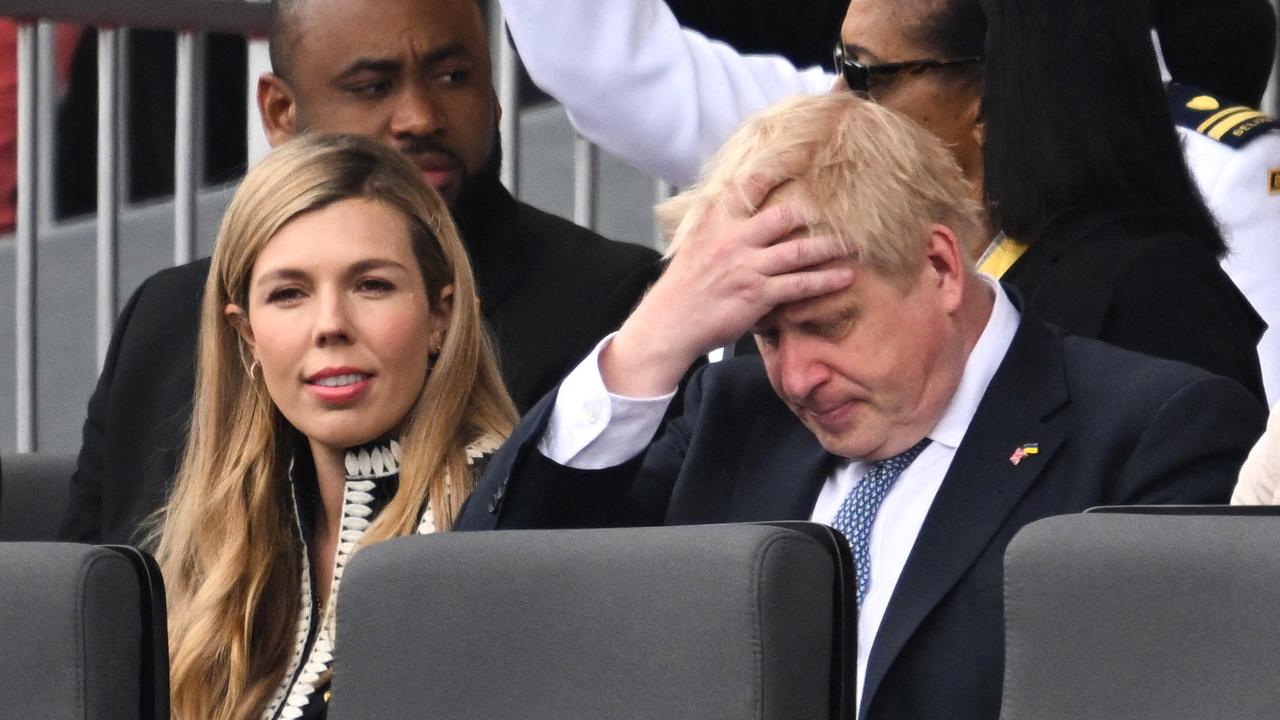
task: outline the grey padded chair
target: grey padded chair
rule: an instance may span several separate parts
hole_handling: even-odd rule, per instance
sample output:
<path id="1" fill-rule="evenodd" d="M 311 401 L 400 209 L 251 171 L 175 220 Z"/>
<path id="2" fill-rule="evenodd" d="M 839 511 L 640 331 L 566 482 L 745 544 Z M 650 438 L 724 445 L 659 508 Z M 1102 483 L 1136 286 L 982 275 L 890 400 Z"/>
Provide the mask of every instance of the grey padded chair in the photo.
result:
<path id="1" fill-rule="evenodd" d="M 339 599 L 331 720 L 366 718 L 606 720 L 670 718 L 781 720 L 852 718 L 852 662 L 856 653 L 847 544 L 827 527 L 799 524 L 460 533 L 398 539 L 363 549 L 346 569 Z"/>
<path id="2" fill-rule="evenodd" d="M 1165 513 L 1086 514 L 1051 518 L 1027 525 L 1010 543 L 1005 556 L 1006 662 L 1001 720 L 1185 720 L 1212 718 L 1255 720 L 1280 718 L 1280 534 L 1280 517 L 1251 515 L 1220 515 L 1203 508 Z"/>
<path id="3" fill-rule="evenodd" d="M 1280 506 L 1272 505 L 1228 505 L 1218 504 L 1214 505 L 1201 504 L 1197 505 L 1161 505 L 1099 506 L 1090 508 L 1084 512 L 1091 513 L 1156 515 L 1203 516 L 1280 516 Z"/>
<path id="4" fill-rule="evenodd" d="M 32 720 L 160 720 L 169 718 L 167 640 L 163 587 L 154 560 L 134 548 L 50 543 L 0 543 L 0 717 Z"/>
<path id="5" fill-rule="evenodd" d="M 59 526 L 69 498 L 71 477 L 75 469 L 76 458 L 75 454 L 4 454 L 0 462 L 0 541 L 56 541 Z"/>

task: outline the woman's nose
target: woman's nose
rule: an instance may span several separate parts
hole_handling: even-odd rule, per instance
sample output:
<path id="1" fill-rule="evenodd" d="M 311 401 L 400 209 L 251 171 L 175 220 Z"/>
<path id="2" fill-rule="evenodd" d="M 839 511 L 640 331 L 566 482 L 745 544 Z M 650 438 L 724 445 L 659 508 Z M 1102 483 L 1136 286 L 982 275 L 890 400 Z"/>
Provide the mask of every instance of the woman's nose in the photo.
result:
<path id="1" fill-rule="evenodd" d="M 331 294 L 325 293 L 319 299 L 314 330 L 315 343 L 319 348 L 335 344 L 346 344 L 351 342 L 353 335 L 350 319 L 350 310 L 342 296 L 336 293 Z"/>

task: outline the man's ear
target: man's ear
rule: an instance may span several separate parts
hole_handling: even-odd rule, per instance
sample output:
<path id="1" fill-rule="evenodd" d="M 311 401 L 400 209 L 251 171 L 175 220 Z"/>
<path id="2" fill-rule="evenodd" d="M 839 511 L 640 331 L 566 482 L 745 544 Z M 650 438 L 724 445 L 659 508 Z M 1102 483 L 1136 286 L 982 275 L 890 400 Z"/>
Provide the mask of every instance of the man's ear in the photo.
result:
<path id="1" fill-rule="evenodd" d="M 268 71 L 260 76 L 257 88 L 257 100 L 262 124 L 270 145 L 276 147 L 297 135 L 297 103 L 293 90 L 284 79 Z"/>
<path id="2" fill-rule="evenodd" d="M 229 302 L 224 309 L 224 316 L 229 324 L 239 335 L 252 352 L 255 348 L 255 337 L 250 323 L 246 311 L 238 305 Z"/>
<path id="3" fill-rule="evenodd" d="M 968 266 L 965 260 L 967 250 L 954 232 L 946 225 L 935 223 L 930 228 L 930 235 L 926 252 L 926 262 L 928 266 L 930 280 L 935 283 L 949 312 L 959 307 L 963 295 L 964 285 L 968 278 Z"/>

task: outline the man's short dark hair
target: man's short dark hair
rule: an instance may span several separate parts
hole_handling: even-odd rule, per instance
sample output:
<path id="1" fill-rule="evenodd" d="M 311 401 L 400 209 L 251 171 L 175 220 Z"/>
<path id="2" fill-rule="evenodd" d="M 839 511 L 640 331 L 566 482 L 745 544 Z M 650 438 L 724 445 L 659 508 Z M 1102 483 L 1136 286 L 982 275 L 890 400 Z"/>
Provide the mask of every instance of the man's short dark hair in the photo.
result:
<path id="1" fill-rule="evenodd" d="M 287 80 L 291 75 L 290 61 L 292 60 L 292 50 L 297 41 L 296 33 L 302 10 L 308 0 L 271 0 L 273 14 L 272 27 L 269 36 L 269 55 L 272 73 Z M 487 19 L 488 0 L 473 0 L 481 13 L 481 17 Z"/>
<path id="2" fill-rule="evenodd" d="M 268 41 L 271 70 L 274 74 L 286 79 L 290 76 L 286 58 L 291 55 L 291 46 L 297 39 L 293 37 L 298 21 L 299 5 L 305 0 L 272 0 L 272 23 Z"/>

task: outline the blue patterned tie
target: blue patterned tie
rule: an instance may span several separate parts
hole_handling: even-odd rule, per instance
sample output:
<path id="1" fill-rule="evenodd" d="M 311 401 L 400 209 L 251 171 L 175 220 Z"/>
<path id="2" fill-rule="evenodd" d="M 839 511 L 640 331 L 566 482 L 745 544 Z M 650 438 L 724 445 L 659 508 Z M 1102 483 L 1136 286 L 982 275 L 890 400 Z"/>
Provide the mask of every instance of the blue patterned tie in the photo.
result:
<path id="1" fill-rule="evenodd" d="M 888 492 L 905 468 L 910 465 L 929 443 L 926 437 L 914 446 L 900 454 L 884 460 L 874 462 L 863 477 L 846 497 L 834 518 L 831 526 L 844 535 L 850 544 L 855 562 L 857 606 L 860 610 L 870 579 L 869 537 L 878 511 Z"/>

